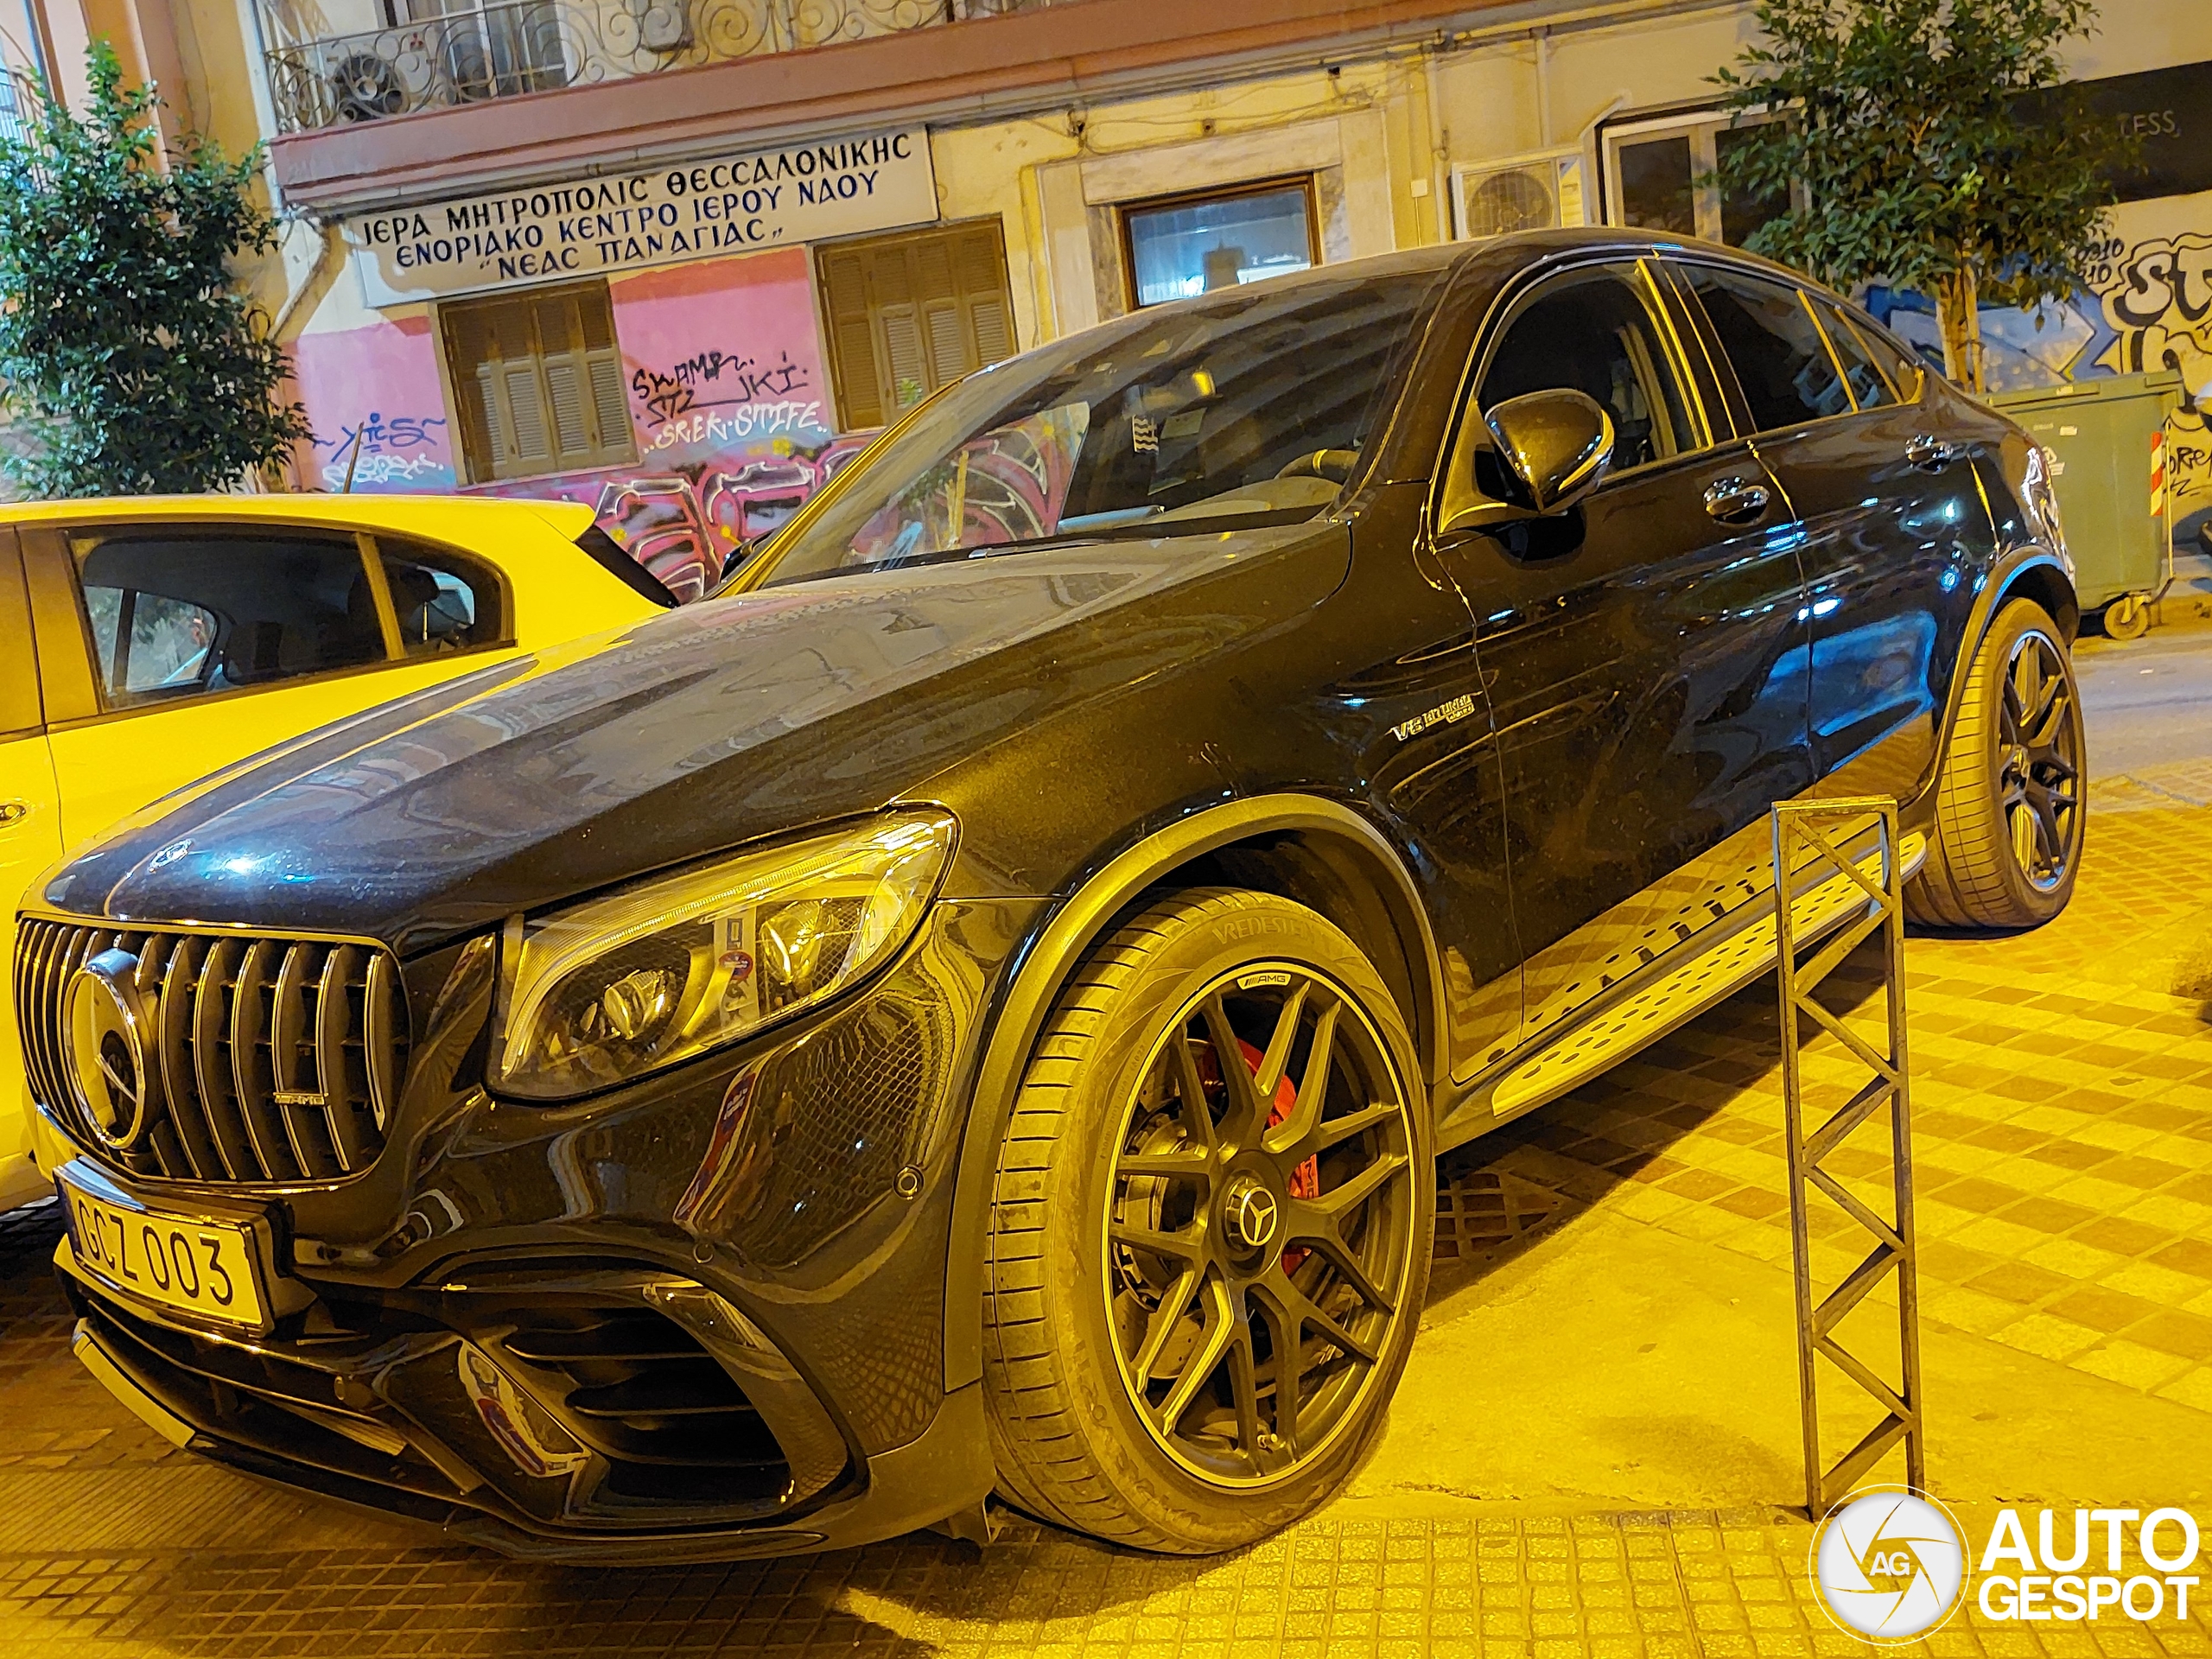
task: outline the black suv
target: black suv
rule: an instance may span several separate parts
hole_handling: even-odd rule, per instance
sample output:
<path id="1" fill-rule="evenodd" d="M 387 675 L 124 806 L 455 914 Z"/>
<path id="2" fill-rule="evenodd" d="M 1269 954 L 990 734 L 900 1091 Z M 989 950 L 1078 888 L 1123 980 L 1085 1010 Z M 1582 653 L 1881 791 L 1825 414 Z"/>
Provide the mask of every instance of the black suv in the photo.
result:
<path id="1" fill-rule="evenodd" d="M 1143 1548 L 1204 1552 L 1249 1541 L 1322 1502 L 1376 1434 L 1422 1307 L 1438 1153 L 1560 1095 L 1772 966 L 1771 803 L 1818 795 L 1897 797 L 1917 915 L 1955 928 L 2032 925 L 2067 903 L 2083 834 L 2082 733 L 2068 653 L 2078 613 L 2041 454 L 2014 426 L 1954 392 L 1866 315 L 1782 270 L 1715 248 L 1560 232 L 1337 265 L 1145 310 L 978 372 L 910 413 L 700 606 L 373 710 L 175 797 L 48 877 L 25 913 L 15 980 L 44 1149 L 72 1217 L 62 1265 L 86 1363 L 164 1433 L 226 1461 L 523 1554 L 575 1560 L 709 1559 L 852 1544 L 927 1523 L 980 1529 L 986 1497 Z M 1841 876 L 1799 896 L 1811 929 L 1864 912 Z"/>

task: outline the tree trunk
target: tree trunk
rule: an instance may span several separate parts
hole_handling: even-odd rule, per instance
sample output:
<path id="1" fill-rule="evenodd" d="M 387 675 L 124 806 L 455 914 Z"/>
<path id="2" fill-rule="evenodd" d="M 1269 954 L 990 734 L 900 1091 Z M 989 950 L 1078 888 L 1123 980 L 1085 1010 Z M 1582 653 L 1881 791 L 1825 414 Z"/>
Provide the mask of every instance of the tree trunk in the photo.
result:
<path id="1" fill-rule="evenodd" d="M 1979 321 L 1977 273 L 1971 260 L 1962 261 L 1949 276 L 1937 283 L 1938 318 L 1944 353 L 1946 377 L 1975 396 L 1984 392 L 1983 346 Z"/>

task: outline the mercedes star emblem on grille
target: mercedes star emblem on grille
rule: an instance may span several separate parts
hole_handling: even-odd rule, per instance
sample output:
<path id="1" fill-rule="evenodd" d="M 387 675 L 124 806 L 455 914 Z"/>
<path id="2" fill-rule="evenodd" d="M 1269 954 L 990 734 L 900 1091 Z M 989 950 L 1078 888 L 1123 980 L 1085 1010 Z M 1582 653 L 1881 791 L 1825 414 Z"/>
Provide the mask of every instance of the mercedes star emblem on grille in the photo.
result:
<path id="1" fill-rule="evenodd" d="M 157 1080 L 147 1063 L 146 1041 L 151 1019 L 136 982 L 138 959 L 125 950 L 109 948 L 87 960 L 72 978 L 67 1003 L 67 1052 L 73 1089 L 89 1127 L 102 1141 L 118 1150 L 130 1147 L 147 1130 Z"/>

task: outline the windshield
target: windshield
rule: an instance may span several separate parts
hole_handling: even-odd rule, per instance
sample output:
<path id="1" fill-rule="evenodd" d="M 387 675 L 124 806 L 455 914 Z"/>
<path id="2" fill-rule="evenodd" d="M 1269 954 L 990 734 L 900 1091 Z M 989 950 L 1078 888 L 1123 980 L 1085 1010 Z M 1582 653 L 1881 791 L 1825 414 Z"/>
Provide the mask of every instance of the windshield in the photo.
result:
<path id="1" fill-rule="evenodd" d="M 1151 310 L 1029 353 L 976 374 L 943 395 L 907 431 L 832 482 L 826 499 L 780 556 L 764 585 L 965 556 L 1054 541 L 1218 530 L 1308 518 L 1334 502 L 1364 446 L 1386 420 L 1402 355 L 1415 340 L 1443 273 L 1433 266 L 1257 284 Z"/>

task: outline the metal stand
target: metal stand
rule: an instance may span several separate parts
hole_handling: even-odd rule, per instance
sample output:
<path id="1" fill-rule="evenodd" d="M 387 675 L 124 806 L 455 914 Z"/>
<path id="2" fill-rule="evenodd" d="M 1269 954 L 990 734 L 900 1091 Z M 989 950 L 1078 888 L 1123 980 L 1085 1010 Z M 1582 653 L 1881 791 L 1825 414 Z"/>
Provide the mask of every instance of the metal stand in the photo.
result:
<path id="1" fill-rule="evenodd" d="M 1904 1442 L 1909 1486 L 1924 1491 L 1924 1473 L 1904 974 L 1904 918 L 1897 803 L 1878 798 L 1777 804 L 1771 813 L 1777 893 L 1777 956 L 1807 1505 L 1816 1520 L 1901 1440 Z M 1878 1052 L 1815 999 L 1815 990 L 1859 945 L 1878 931 L 1884 938 L 1887 1052 Z M 1808 1135 L 1800 1047 L 1801 1016 L 1827 1031 L 1875 1075 Z M 1821 1165 L 1859 1126 L 1887 1108 L 1892 1152 L 1893 1216 L 1885 1219 L 1849 1192 Z M 1897 1278 L 1902 1387 L 1896 1390 L 1835 1339 L 1835 1326 L 1893 1271 Z M 1885 1410 L 1883 1419 L 1824 1473 L 1819 1430 L 1815 1355 L 1824 1357 Z M 1816 1187 L 1876 1240 L 1872 1250 L 1815 1306 L 1808 1214 L 1809 1187 Z M 1800 966 L 1800 933 L 1813 913 L 1804 894 L 1841 876 L 1865 890 L 1869 904 Z M 1840 849 L 1872 830 L 1878 834 L 1875 874 Z"/>

